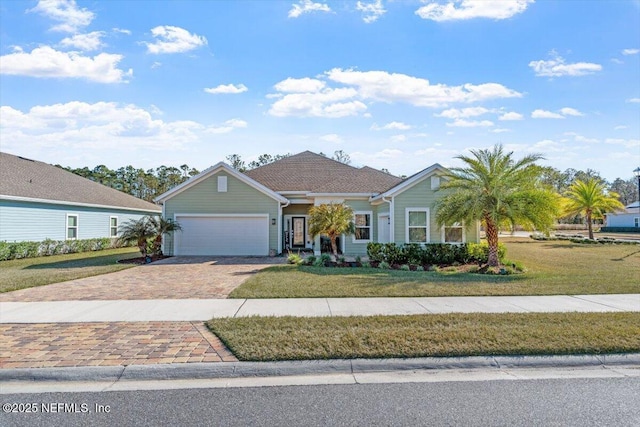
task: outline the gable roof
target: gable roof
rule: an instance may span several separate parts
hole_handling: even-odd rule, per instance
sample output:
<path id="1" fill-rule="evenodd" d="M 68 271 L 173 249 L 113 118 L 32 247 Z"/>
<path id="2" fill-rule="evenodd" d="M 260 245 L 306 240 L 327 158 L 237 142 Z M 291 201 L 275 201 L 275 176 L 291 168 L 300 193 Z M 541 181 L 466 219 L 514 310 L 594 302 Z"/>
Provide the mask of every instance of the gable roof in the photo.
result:
<path id="1" fill-rule="evenodd" d="M 215 165 L 192 177 L 188 180 L 168 191 L 155 198 L 154 201 L 161 202 L 167 200 L 222 170 L 233 176 L 248 185 L 270 197 L 285 204 L 288 200 L 275 192 L 256 181 L 234 169 L 222 161 Z"/>
<path id="2" fill-rule="evenodd" d="M 5 153 L 0 153 L 0 198 L 6 199 L 100 207 L 145 211 L 156 213 L 161 211 L 160 207 L 156 205 L 74 174 L 58 167 L 45 163 Z"/>
<path id="3" fill-rule="evenodd" d="M 436 163 L 428 167 L 407 178 L 398 184 L 389 189 L 383 193 L 376 196 L 371 200 L 383 199 L 381 198 L 394 196 L 410 188 L 428 177 L 440 172 L 441 174 L 445 174 L 449 171 L 440 164 Z"/>
<path id="4" fill-rule="evenodd" d="M 403 181 L 398 177 L 369 167 L 357 168 L 309 151 L 305 151 L 245 172 L 246 175 L 274 191 L 281 192 L 331 193 L 346 194 L 377 194 Z"/>

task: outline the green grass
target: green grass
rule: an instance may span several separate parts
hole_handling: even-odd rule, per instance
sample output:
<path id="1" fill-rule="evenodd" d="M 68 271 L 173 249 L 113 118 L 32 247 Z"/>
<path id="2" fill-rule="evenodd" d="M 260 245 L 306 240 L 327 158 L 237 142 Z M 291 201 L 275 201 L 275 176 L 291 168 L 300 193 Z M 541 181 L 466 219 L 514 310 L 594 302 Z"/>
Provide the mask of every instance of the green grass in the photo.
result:
<path id="1" fill-rule="evenodd" d="M 282 317 L 260 317 L 213 319 L 206 324 L 227 346 L 240 361 L 300 360 L 346 358 L 375 358 L 443 356 L 592 354 L 638 352 L 640 348 L 640 313 L 551 313 L 495 314 L 477 313 L 473 314 L 454 314 L 395 316 L 310 318 Z"/>
<path id="2" fill-rule="evenodd" d="M 231 293 L 230 298 L 347 297 L 418 296 L 536 295 L 631 293 L 640 293 L 640 245 L 589 245 L 572 243 L 567 241 L 539 241 L 509 238 L 504 240 L 507 248 L 507 258 L 521 262 L 527 269 L 527 273 L 507 276 L 493 276 L 468 273 L 434 272 L 417 272 L 356 268 L 299 267 L 287 265 L 270 267 L 250 278 Z"/>
<path id="3" fill-rule="evenodd" d="M 109 250 L 60 255 L 4 261 L 0 261 L 0 293 L 76 279 L 108 273 L 130 268 L 132 264 L 118 264 L 116 260 L 140 256 L 138 248 L 121 248 Z"/>

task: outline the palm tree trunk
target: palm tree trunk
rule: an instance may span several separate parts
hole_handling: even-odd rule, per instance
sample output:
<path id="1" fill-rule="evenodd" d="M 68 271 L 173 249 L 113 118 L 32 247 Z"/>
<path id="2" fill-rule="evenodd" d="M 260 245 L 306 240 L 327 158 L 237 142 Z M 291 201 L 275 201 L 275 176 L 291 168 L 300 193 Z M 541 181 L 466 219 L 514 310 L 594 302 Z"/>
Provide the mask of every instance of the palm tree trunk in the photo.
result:
<path id="1" fill-rule="evenodd" d="M 588 231 L 589 239 L 592 240 L 594 239 L 593 232 L 592 223 L 591 212 L 588 210 L 586 213 L 586 220 L 588 224 Z"/>
<path id="2" fill-rule="evenodd" d="M 498 246 L 498 229 L 495 223 L 489 218 L 485 218 L 486 234 L 488 245 L 489 250 L 488 257 L 488 266 L 493 267 L 499 267 Z"/>
<path id="3" fill-rule="evenodd" d="M 330 238 L 332 250 L 334 256 L 334 260 L 337 261 L 338 255 L 337 245 L 336 238 L 338 238 L 334 235 L 331 235 Z"/>

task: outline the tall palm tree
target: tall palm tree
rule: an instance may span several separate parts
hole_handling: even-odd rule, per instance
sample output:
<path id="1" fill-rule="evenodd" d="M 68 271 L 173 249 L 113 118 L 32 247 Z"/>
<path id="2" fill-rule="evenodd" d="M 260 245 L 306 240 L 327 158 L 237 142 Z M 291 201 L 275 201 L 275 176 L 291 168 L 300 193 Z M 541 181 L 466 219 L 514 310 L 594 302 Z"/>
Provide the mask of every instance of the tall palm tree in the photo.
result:
<path id="1" fill-rule="evenodd" d="M 145 259 L 147 255 L 147 240 L 155 236 L 156 234 L 154 228 L 150 223 L 146 215 L 138 220 L 131 220 L 121 225 L 118 232 L 119 236 L 118 240 L 122 243 L 127 244 L 135 242 L 141 253 Z"/>
<path id="2" fill-rule="evenodd" d="M 581 214 L 585 216 L 588 225 L 589 239 L 594 239 L 592 225 L 592 219 L 603 217 L 604 213 L 624 209 L 624 207 L 618 199 L 618 194 L 614 192 L 607 192 L 605 185 L 601 180 L 591 178 L 585 181 L 577 180 L 568 188 L 563 201 L 563 213 L 565 216 Z"/>
<path id="3" fill-rule="evenodd" d="M 153 245 L 153 253 L 157 255 L 162 255 L 162 250 L 161 248 L 163 236 L 173 232 L 182 230 L 181 226 L 178 222 L 171 219 L 166 219 L 160 216 L 148 216 L 148 221 L 153 229 L 155 235 Z"/>
<path id="4" fill-rule="evenodd" d="M 314 238 L 318 235 L 323 234 L 328 236 L 330 240 L 333 254 L 337 259 L 338 252 L 336 238 L 342 234 L 348 235 L 355 233 L 355 226 L 353 221 L 354 213 L 351 208 L 341 203 L 322 204 L 312 207 L 309 211 L 309 232 Z"/>
<path id="5" fill-rule="evenodd" d="M 559 212 L 559 196 L 541 184 L 539 178 L 541 168 L 534 163 L 544 157 L 538 154 L 530 154 L 517 161 L 512 158 L 513 152 L 505 153 L 501 145 L 495 145 L 493 149 L 471 150 L 471 156 L 460 156 L 456 157 L 465 163 L 465 167 L 452 168 L 444 178 L 440 190 L 447 193 L 436 202 L 436 219 L 439 226 L 456 222 L 464 222 L 470 224 L 480 220 L 484 226 L 489 249 L 488 266 L 497 267 L 501 263 L 498 256 L 499 226 L 503 224 L 517 224 L 545 231 L 551 227 Z"/>

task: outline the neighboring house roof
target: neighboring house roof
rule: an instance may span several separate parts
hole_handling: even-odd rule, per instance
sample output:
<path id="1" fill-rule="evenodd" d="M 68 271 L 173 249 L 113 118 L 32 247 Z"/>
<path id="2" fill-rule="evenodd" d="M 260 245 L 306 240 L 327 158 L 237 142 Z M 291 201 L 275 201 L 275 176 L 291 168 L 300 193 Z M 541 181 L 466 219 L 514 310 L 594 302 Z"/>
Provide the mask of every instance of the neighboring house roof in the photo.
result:
<path id="1" fill-rule="evenodd" d="M 376 194 L 384 191 L 398 184 L 402 181 L 399 177 L 368 167 L 357 168 L 309 151 L 303 152 L 245 172 L 246 175 L 265 186 L 277 192 L 301 192 L 321 194 Z"/>
<path id="2" fill-rule="evenodd" d="M 153 212 L 161 212 L 160 207 L 156 205 L 74 174 L 63 169 L 49 164 L 5 153 L 0 153 L 0 198 L 5 199 L 99 207 L 115 208 Z"/>
<path id="3" fill-rule="evenodd" d="M 219 163 L 205 170 L 199 174 L 194 176 L 183 183 L 155 198 L 155 201 L 162 202 L 176 195 L 222 170 L 238 179 L 248 185 L 282 203 L 286 203 L 288 200 L 260 183 L 241 173 L 223 162 L 219 162 Z"/>

